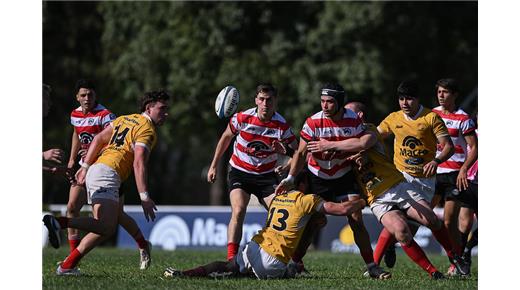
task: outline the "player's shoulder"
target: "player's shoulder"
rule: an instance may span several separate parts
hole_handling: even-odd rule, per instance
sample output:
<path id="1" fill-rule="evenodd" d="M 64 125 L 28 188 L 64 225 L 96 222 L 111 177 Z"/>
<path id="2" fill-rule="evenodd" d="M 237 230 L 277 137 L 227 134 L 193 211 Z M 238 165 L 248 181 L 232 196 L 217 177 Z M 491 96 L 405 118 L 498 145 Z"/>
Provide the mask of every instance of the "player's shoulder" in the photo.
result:
<path id="1" fill-rule="evenodd" d="M 359 117 L 353 110 L 346 108 L 344 110 L 343 118 L 347 118 L 354 119 L 360 118 Z"/>

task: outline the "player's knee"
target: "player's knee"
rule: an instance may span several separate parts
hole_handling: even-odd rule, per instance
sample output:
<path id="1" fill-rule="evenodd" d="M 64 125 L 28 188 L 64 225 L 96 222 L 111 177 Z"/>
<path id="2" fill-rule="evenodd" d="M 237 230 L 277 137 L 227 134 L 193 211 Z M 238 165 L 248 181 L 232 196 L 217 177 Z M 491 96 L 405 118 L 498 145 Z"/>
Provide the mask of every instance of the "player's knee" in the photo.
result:
<path id="1" fill-rule="evenodd" d="M 79 211 L 80 213 L 81 206 L 79 206 L 75 203 L 73 202 L 69 202 L 67 205 L 67 212 L 66 210 L 67 217 L 75 217 L 79 216 Z"/>
<path id="2" fill-rule="evenodd" d="M 395 237 L 397 241 L 405 245 L 409 245 L 410 241 L 411 243 L 412 238 L 411 233 L 410 235 L 409 231 L 403 230 L 399 230 L 395 232 Z"/>
<path id="3" fill-rule="evenodd" d="M 232 210 L 231 219 L 237 221 L 244 220 L 246 213 L 246 208 L 244 207 L 232 207 Z"/>

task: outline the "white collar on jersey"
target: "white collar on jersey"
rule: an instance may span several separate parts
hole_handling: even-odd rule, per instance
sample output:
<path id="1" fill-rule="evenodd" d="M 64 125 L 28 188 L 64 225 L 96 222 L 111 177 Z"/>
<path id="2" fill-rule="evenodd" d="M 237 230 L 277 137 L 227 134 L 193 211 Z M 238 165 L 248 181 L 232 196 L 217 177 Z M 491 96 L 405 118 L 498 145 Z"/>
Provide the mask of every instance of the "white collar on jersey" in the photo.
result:
<path id="1" fill-rule="evenodd" d="M 404 115 L 407 120 L 416 120 L 418 117 L 422 112 L 424 108 L 421 104 L 419 107 L 419 109 L 415 116 L 411 117 L 410 117 L 406 114 L 403 112 Z"/>
<path id="2" fill-rule="evenodd" d="M 140 115 L 142 115 L 147 118 L 147 119 L 153 123 L 152 119 L 151 118 L 148 114 L 145 113 L 147 112 L 142 112 L 142 114 Z"/>

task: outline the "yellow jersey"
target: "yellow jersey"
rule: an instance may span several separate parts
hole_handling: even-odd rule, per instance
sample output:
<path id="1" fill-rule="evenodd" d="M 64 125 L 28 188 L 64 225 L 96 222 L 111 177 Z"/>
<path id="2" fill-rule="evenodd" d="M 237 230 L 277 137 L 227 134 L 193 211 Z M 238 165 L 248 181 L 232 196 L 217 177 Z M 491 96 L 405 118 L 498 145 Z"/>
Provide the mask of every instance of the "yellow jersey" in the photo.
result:
<path id="1" fill-rule="evenodd" d="M 437 139 L 449 135 L 448 131 L 443 121 L 437 114 L 426 108 L 420 106 L 419 110 L 415 118 L 411 118 L 401 111 L 393 112 L 382 121 L 378 127 L 381 133 L 390 133 L 394 134 L 394 162 L 398 170 L 406 172 L 415 177 L 425 177 L 423 171 L 423 166 L 431 161 L 435 158 L 437 143 Z"/>
<path id="2" fill-rule="evenodd" d="M 375 125 L 367 123 L 365 124 L 367 133 L 369 131 L 375 132 L 378 142 L 365 152 L 368 161 L 361 170 L 356 166 L 354 166 L 354 173 L 357 181 L 364 194 L 366 195 L 368 204 L 372 204 L 373 200 L 378 196 L 385 192 L 392 187 L 397 184 L 405 181 L 402 173 L 397 170 L 387 149 L 380 134 L 379 134 Z"/>
<path id="3" fill-rule="evenodd" d="M 152 121 L 147 115 L 141 114 L 132 114 L 119 117 L 112 122 L 113 132 L 109 142 L 95 163 L 102 163 L 107 165 L 114 169 L 118 174 L 122 182 L 127 179 L 133 169 L 134 153 L 134 146 L 145 146 L 151 151 L 156 142 L 156 132 Z"/>
<path id="4" fill-rule="evenodd" d="M 269 208 L 266 224 L 262 230 L 257 234 L 253 238 L 267 253 L 285 263 L 288 263 L 292 256 L 298 245 L 306 225 L 312 214 L 321 209 L 325 200 L 314 194 L 305 194 L 299 191 L 291 191 L 286 194 L 277 196 L 273 200 Z"/>

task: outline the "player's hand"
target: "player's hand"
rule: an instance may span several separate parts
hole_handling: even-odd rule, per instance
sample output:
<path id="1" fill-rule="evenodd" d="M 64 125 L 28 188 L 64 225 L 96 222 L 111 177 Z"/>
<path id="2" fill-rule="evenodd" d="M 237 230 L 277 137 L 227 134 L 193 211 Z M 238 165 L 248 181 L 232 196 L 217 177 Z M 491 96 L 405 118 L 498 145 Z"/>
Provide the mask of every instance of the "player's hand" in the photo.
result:
<path id="1" fill-rule="evenodd" d="M 425 176 L 426 177 L 430 177 L 436 174 L 436 170 L 438 166 L 438 163 L 432 160 L 432 161 L 423 166 L 423 172 Z"/>
<path id="2" fill-rule="evenodd" d="M 66 168 L 65 173 L 65 175 L 67 179 L 71 185 L 77 185 L 76 180 L 74 172 L 74 168 L 70 167 L 72 168 Z"/>
<path id="3" fill-rule="evenodd" d="M 149 198 L 145 200 L 140 201 L 143 209 L 143 212 L 147 221 L 154 221 L 156 217 L 155 215 L 155 211 L 157 211 L 157 209 L 154 202 L 151 198 Z"/>
<path id="4" fill-rule="evenodd" d="M 289 176 L 282 180 L 275 190 L 275 195 L 281 195 L 287 193 L 290 189 L 294 188 L 294 177 L 293 177 L 289 175 Z"/>
<path id="5" fill-rule="evenodd" d="M 332 149 L 333 142 L 329 141 L 325 139 L 320 138 L 318 141 L 311 141 L 307 143 L 307 148 L 310 152 L 314 153 L 321 152 L 329 151 L 333 151 Z"/>
<path id="6" fill-rule="evenodd" d="M 458 174 L 456 182 L 457 189 L 460 191 L 466 190 L 469 186 L 467 176 L 467 170 L 463 168 L 461 168 Z"/>
<path id="7" fill-rule="evenodd" d="M 84 185 L 85 183 L 85 179 L 87 171 L 84 167 L 82 167 L 76 172 L 75 177 L 77 186 L 78 185 Z"/>
<path id="8" fill-rule="evenodd" d="M 279 154 L 285 155 L 286 153 L 286 149 L 282 142 L 278 140 L 273 140 L 271 144 L 271 147 L 273 151 Z"/>
<path id="9" fill-rule="evenodd" d="M 84 158 L 86 155 L 88 150 L 86 149 L 81 149 L 78 151 L 78 155 L 82 157 L 80 158 Z"/>
<path id="10" fill-rule="evenodd" d="M 45 151 L 42 153 L 43 157 L 44 160 L 48 161 L 52 161 L 57 163 L 60 164 L 62 163 L 64 155 L 64 151 L 60 149 L 50 149 L 46 151 Z"/>
<path id="11" fill-rule="evenodd" d="M 216 181 L 217 173 L 217 168 L 215 167 L 210 167 L 208 171 L 207 178 L 207 182 L 212 183 L 214 183 Z"/>
<path id="12" fill-rule="evenodd" d="M 281 177 L 286 174 L 289 170 L 290 168 L 290 164 L 285 164 L 287 165 L 282 165 L 275 167 L 274 172 L 280 177 Z"/>

